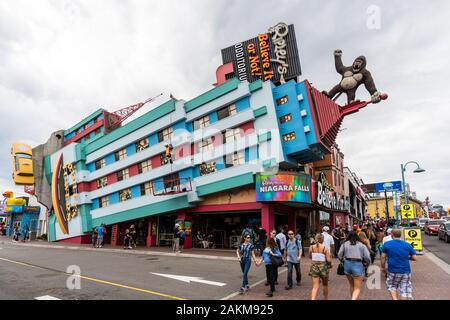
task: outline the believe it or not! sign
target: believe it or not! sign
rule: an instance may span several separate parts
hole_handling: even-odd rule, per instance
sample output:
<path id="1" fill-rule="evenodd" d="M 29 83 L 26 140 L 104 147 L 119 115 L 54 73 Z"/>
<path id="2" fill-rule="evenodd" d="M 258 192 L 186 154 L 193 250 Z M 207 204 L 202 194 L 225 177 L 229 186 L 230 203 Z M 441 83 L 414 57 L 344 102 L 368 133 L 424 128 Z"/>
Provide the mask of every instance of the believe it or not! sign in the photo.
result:
<path id="1" fill-rule="evenodd" d="M 222 50 L 222 56 L 223 64 L 233 63 L 234 73 L 239 80 L 253 82 L 259 80 L 265 81 L 270 80 L 275 83 L 282 83 L 301 75 L 301 69 L 295 33 L 294 26 L 279 22 L 276 26 L 269 28 L 268 32 L 246 41 L 238 43 Z"/>
<path id="2" fill-rule="evenodd" d="M 258 174 L 256 177 L 256 201 L 265 202 L 263 201 L 290 202 L 311 203 L 311 196 L 310 189 L 311 179 L 309 175 L 295 174 Z"/>

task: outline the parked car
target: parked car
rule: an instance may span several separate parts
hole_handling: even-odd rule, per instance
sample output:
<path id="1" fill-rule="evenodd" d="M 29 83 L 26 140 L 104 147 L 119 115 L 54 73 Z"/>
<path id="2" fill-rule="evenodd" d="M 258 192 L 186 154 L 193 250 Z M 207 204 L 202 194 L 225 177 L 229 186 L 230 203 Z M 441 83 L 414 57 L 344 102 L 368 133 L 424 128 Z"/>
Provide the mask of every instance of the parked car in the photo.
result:
<path id="1" fill-rule="evenodd" d="M 444 216 L 442 217 L 441 218 L 441 219 L 445 219 L 446 221 L 450 221 L 450 216 Z"/>
<path id="2" fill-rule="evenodd" d="M 438 235 L 439 240 L 443 240 L 447 243 L 450 243 L 450 222 L 445 222 L 439 226 Z"/>
<path id="3" fill-rule="evenodd" d="M 432 235 L 436 235 L 438 234 L 439 226 L 447 221 L 445 220 L 431 219 L 427 221 L 424 226 L 424 230 L 425 234 Z"/>
<path id="4" fill-rule="evenodd" d="M 423 232 L 425 224 L 429 219 L 430 218 L 428 218 L 420 218 L 419 221 L 419 226 Z"/>

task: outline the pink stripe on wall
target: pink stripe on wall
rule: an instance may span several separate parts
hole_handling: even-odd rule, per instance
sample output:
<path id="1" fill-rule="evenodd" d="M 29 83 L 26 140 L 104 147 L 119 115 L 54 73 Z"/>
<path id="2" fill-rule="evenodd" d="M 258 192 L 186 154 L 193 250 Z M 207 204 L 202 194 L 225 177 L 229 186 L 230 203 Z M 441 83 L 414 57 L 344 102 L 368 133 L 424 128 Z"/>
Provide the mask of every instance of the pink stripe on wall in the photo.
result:
<path id="1" fill-rule="evenodd" d="M 134 165 L 133 165 L 128 168 L 129 170 L 129 175 L 130 177 L 135 176 L 139 174 L 138 167 L 138 165 L 136 164 Z"/>

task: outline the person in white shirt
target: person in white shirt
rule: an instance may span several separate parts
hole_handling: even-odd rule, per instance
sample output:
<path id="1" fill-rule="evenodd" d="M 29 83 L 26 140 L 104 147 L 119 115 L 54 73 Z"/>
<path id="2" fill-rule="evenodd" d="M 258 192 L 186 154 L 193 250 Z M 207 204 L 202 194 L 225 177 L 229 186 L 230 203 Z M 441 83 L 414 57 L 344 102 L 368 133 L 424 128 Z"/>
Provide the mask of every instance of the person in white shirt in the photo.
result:
<path id="1" fill-rule="evenodd" d="M 387 233 L 388 235 L 384 237 L 382 242 L 383 244 L 383 245 L 387 242 L 393 240 L 392 238 L 391 231 L 392 233 L 392 229 L 388 228 L 390 229 L 387 229 Z"/>
<path id="2" fill-rule="evenodd" d="M 335 248 L 334 247 L 334 238 L 328 233 L 330 229 L 329 228 L 328 226 L 324 226 L 322 229 L 322 234 L 324 237 L 323 246 L 324 246 L 329 250 L 331 257 L 333 257 Z"/>
<path id="3" fill-rule="evenodd" d="M 279 248 L 281 253 L 284 257 L 284 253 L 286 246 L 286 241 L 287 243 L 286 237 L 283 232 L 283 230 L 280 230 L 278 234 L 276 235 L 276 239 L 278 239 L 279 240 L 280 248 Z"/>

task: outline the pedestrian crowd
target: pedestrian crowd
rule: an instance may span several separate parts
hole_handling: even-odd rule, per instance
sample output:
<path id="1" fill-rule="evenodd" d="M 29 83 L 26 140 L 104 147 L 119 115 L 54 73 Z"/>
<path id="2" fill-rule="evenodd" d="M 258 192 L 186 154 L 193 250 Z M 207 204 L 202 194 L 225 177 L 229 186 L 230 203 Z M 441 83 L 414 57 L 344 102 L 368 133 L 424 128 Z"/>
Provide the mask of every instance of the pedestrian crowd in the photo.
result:
<path id="1" fill-rule="evenodd" d="M 337 258 L 339 263 L 336 269 L 337 275 L 345 276 L 348 282 L 351 300 L 359 299 L 363 282 L 368 276 L 368 267 L 375 262 L 376 256 L 380 255 L 381 267 L 386 279 L 386 285 L 393 299 L 412 299 L 412 290 L 410 261 L 416 261 L 416 253 L 411 245 L 401 239 L 401 230 L 395 228 L 396 223 L 395 219 L 369 219 L 363 222 L 352 226 L 341 224 L 332 230 L 326 225 L 321 227 L 321 232 L 316 232 L 310 239 L 310 245 L 308 249 L 308 255 L 311 260 L 309 274 L 312 279 L 311 299 L 316 301 L 321 284 L 324 299 L 328 299 L 330 271 L 333 267 L 333 258 Z M 301 287 L 301 264 L 304 253 L 303 242 L 299 231 L 288 230 L 285 226 L 276 230 L 272 230 L 268 236 L 263 246 L 261 241 L 249 227 L 243 230 L 241 243 L 236 252 L 243 276 L 242 286 L 239 291 L 243 295 L 250 289 L 248 274 L 253 261 L 256 266 L 265 265 L 266 273 L 266 285 L 268 289 L 266 296 L 273 297 L 278 281 L 278 267 L 287 266 L 287 283 L 285 290 L 291 290 L 294 284 L 293 273 L 294 269 L 296 285 Z"/>

